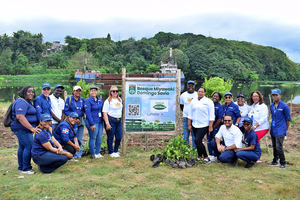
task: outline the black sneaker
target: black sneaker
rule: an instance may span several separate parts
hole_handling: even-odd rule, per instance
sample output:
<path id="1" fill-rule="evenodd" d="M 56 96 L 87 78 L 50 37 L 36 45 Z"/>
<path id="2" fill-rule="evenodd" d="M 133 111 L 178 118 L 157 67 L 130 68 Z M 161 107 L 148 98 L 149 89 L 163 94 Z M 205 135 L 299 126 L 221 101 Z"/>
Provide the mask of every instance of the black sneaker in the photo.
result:
<path id="1" fill-rule="evenodd" d="M 246 168 L 252 168 L 255 164 L 255 162 L 250 162 L 246 164 L 245 167 Z"/>
<path id="2" fill-rule="evenodd" d="M 268 163 L 269 166 L 279 166 L 279 163 L 277 162 L 271 161 L 273 162 Z"/>
<path id="3" fill-rule="evenodd" d="M 280 167 L 282 169 L 286 169 L 286 165 L 285 164 L 281 164 Z"/>

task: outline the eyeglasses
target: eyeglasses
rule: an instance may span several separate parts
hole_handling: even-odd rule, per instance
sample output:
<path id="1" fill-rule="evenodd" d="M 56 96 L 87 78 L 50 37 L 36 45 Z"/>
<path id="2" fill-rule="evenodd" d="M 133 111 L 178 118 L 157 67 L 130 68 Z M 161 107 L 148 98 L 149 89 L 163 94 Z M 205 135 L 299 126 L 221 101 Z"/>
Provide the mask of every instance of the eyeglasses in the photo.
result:
<path id="1" fill-rule="evenodd" d="M 233 120 L 224 120 L 224 122 L 231 122 Z"/>
<path id="2" fill-rule="evenodd" d="M 249 126 L 251 124 L 249 123 L 243 123 L 243 126 Z"/>
<path id="3" fill-rule="evenodd" d="M 233 97 L 229 96 L 226 96 L 225 99 L 231 99 Z"/>
<path id="4" fill-rule="evenodd" d="M 50 90 L 50 88 L 45 88 L 42 90 Z"/>
<path id="5" fill-rule="evenodd" d="M 239 97 L 239 98 L 236 99 L 238 100 L 244 100 L 244 98 L 243 97 Z"/>
<path id="6" fill-rule="evenodd" d="M 118 93 L 118 90 L 113 90 L 110 92 L 114 93 Z"/>

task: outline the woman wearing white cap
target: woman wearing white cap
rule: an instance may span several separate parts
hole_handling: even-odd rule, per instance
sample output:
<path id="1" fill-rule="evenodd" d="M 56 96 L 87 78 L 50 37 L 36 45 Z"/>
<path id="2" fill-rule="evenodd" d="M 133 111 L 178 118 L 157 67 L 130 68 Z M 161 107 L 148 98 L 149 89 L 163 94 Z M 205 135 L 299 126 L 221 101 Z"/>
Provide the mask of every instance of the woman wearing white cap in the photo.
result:
<path id="1" fill-rule="evenodd" d="M 76 112 L 78 115 L 79 119 L 77 120 L 78 128 L 77 134 L 76 136 L 80 142 L 80 152 L 76 152 L 76 153 L 74 156 L 74 158 L 81 158 L 82 154 L 82 149 L 83 135 L 84 127 L 83 123 L 84 119 L 84 107 L 85 101 L 83 97 L 81 97 L 82 88 L 80 86 L 76 85 L 77 86 L 74 86 L 72 94 L 74 95 L 66 99 L 64 111 L 67 116 L 71 116 L 69 115 L 73 112 Z"/>

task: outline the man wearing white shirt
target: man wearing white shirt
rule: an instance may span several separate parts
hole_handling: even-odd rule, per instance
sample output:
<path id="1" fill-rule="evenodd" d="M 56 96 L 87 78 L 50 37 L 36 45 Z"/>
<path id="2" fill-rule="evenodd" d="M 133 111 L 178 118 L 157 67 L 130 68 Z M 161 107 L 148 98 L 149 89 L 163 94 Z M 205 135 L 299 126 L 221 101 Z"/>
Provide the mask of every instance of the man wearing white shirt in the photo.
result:
<path id="1" fill-rule="evenodd" d="M 205 89 L 201 87 L 198 91 L 198 96 L 197 98 L 192 100 L 191 103 L 188 114 L 188 127 L 190 131 L 193 130 L 195 137 L 195 145 L 196 145 L 199 158 L 204 158 L 203 161 L 205 162 L 209 162 L 210 160 L 207 154 L 206 149 L 202 141 L 204 137 L 206 134 L 210 134 L 213 130 L 213 123 L 215 118 L 214 109 L 214 105 L 213 101 L 206 97 L 205 96 Z"/>
<path id="2" fill-rule="evenodd" d="M 63 121 L 65 117 L 64 112 L 64 107 L 65 101 L 61 98 L 64 88 L 62 85 L 56 85 L 53 92 L 49 97 L 51 101 L 51 106 L 52 124 L 52 129 L 55 130 L 59 123 Z"/>
<path id="3" fill-rule="evenodd" d="M 217 146 L 217 150 L 221 153 L 218 158 L 221 162 L 226 163 L 232 163 L 236 162 L 237 158 L 234 149 L 238 148 L 242 148 L 242 139 L 243 135 L 239 128 L 237 126 L 233 125 L 232 126 L 233 121 L 231 115 L 225 115 L 224 120 L 224 125 L 221 126 L 218 133 L 217 133 L 215 137 Z M 221 139 L 223 139 L 223 144 L 221 144 Z"/>
<path id="4" fill-rule="evenodd" d="M 194 148 L 196 147 L 195 144 L 194 135 L 193 131 L 189 131 L 188 128 L 188 113 L 190 106 L 190 104 L 192 100 L 197 98 L 198 96 L 196 91 L 195 93 L 195 82 L 191 80 L 190 79 L 187 83 L 187 91 L 181 94 L 180 99 L 180 105 L 181 109 L 183 112 L 183 136 L 186 141 L 187 144 L 189 144 L 189 138 L 191 133 L 192 137 L 192 144 Z"/>

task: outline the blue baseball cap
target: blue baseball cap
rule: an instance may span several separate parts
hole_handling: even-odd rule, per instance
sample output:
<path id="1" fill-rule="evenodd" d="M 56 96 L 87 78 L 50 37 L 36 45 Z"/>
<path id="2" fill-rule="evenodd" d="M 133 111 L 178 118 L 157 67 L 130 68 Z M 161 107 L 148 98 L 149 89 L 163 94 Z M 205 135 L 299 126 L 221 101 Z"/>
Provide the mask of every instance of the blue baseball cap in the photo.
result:
<path id="1" fill-rule="evenodd" d="M 281 90 L 277 88 L 276 89 L 272 89 L 272 95 L 275 94 L 279 95 L 278 94 L 280 95 L 281 94 Z"/>
<path id="2" fill-rule="evenodd" d="M 78 113 L 74 112 L 73 112 L 68 116 L 76 118 L 80 118 L 79 117 Z"/>
<path id="3" fill-rule="evenodd" d="M 91 85 L 90 90 L 94 89 L 98 90 L 98 87 L 94 86 L 92 86 Z"/>
<path id="4" fill-rule="evenodd" d="M 247 117 L 243 120 L 243 122 L 247 122 L 251 124 L 253 124 L 253 120 L 251 118 Z"/>
<path id="5" fill-rule="evenodd" d="M 187 84 L 191 84 L 195 85 L 195 81 L 191 80 L 190 79 L 187 83 Z"/>
<path id="6" fill-rule="evenodd" d="M 41 114 L 41 116 L 40 120 L 44 122 L 47 121 L 51 121 L 52 119 L 52 118 L 49 114 L 45 113 L 43 114 Z"/>
<path id="7" fill-rule="evenodd" d="M 42 85 L 42 89 L 46 88 L 50 88 L 51 90 L 51 85 L 48 83 L 43 83 Z"/>
<path id="8" fill-rule="evenodd" d="M 226 92 L 224 95 L 224 97 L 227 95 L 233 96 L 231 92 Z"/>
<path id="9" fill-rule="evenodd" d="M 64 87 L 62 85 L 58 84 L 56 86 L 55 84 L 54 91 L 56 88 L 60 88 L 64 89 Z"/>

